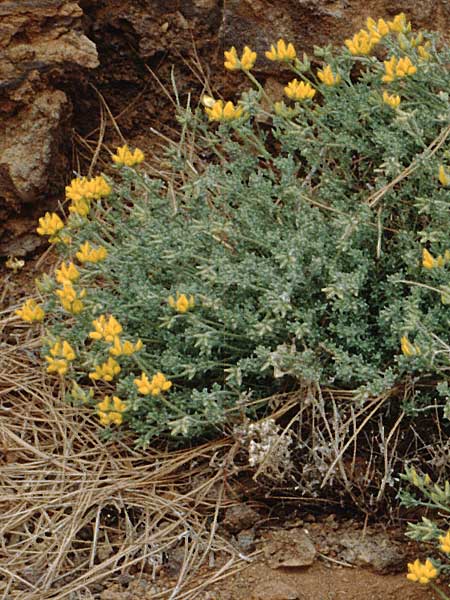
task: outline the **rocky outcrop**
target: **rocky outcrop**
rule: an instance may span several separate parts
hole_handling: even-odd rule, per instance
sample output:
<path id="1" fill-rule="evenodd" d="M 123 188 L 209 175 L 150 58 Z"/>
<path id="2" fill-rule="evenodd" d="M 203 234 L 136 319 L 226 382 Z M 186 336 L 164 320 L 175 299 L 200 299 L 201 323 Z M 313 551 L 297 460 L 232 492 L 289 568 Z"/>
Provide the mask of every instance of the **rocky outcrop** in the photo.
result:
<path id="1" fill-rule="evenodd" d="M 71 102 L 62 88 L 68 79 L 81 77 L 83 70 L 97 67 L 98 61 L 95 45 L 83 33 L 81 27 L 82 10 L 76 2 L 64 0 L 19 0 L 0 2 L 0 254 L 24 254 L 32 249 L 35 240 L 25 237 L 36 214 L 55 200 L 63 186 L 68 170 L 68 153 L 71 143 Z"/>

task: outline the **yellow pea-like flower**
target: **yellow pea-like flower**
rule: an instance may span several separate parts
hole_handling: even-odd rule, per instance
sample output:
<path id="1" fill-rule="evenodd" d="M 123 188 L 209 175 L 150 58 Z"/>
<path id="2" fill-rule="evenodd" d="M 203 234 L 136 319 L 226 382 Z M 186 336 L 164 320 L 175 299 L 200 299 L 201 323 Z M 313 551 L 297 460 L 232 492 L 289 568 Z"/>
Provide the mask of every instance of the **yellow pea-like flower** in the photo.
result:
<path id="1" fill-rule="evenodd" d="M 60 268 L 56 270 L 56 278 L 57 282 L 63 284 L 68 281 L 71 282 L 75 281 L 80 277 L 80 273 L 74 263 L 72 262 L 67 263 L 63 262 L 60 267 Z"/>
<path id="2" fill-rule="evenodd" d="M 284 88 L 284 92 L 286 96 L 292 100 L 297 101 L 302 101 L 308 99 L 312 99 L 316 93 L 316 90 L 312 87 L 310 83 L 300 82 L 296 79 L 294 79 Z"/>
<path id="3" fill-rule="evenodd" d="M 126 144 L 123 146 L 117 148 L 116 153 L 112 155 L 112 159 L 115 164 L 119 166 L 125 166 L 132 167 L 143 162 L 145 157 L 143 152 L 137 147 L 132 153 L 129 148 Z"/>
<path id="4" fill-rule="evenodd" d="M 296 59 L 296 52 L 295 48 L 291 42 L 287 44 L 283 39 L 279 39 L 275 45 L 271 45 L 270 51 L 266 51 L 265 55 L 269 60 L 274 61 L 284 61 L 288 62 L 292 61 Z"/>
<path id="5" fill-rule="evenodd" d="M 406 21 L 406 17 L 404 13 L 399 13 L 401 14 L 396 15 L 392 21 L 388 21 L 387 24 L 391 32 L 399 33 L 403 33 L 411 30 L 411 24 Z"/>
<path id="6" fill-rule="evenodd" d="M 418 558 L 412 563 L 408 563 L 408 570 L 407 579 L 416 582 L 423 584 L 429 583 L 430 581 L 438 576 L 438 571 L 434 566 L 428 558 L 425 563 L 421 563 Z"/>
<path id="7" fill-rule="evenodd" d="M 23 320 L 30 323 L 35 322 L 39 322 L 43 320 L 45 316 L 45 312 L 40 305 L 38 305 L 34 299 L 30 299 L 25 302 L 21 308 L 16 310 L 15 313 Z"/>
<path id="8" fill-rule="evenodd" d="M 95 365 L 95 371 L 89 373 L 89 377 L 93 380 L 103 380 L 109 382 L 113 380 L 115 376 L 119 374 L 121 370 L 120 365 L 110 356 L 107 361 L 99 365 Z"/>
<path id="9" fill-rule="evenodd" d="M 374 32 L 378 34 L 382 37 L 386 36 L 390 31 L 389 26 L 385 20 L 381 18 L 376 21 L 372 18 L 368 17 L 366 21 L 367 28 L 370 32 Z"/>
<path id="10" fill-rule="evenodd" d="M 210 121 L 216 121 L 220 122 L 231 121 L 238 119 L 243 116 L 243 108 L 240 106 L 235 106 L 230 100 L 224 104 L 223 100 L 215 101 L 212 107 L 205 107 L 205 111 Z"/>
<path id="11" fill-rule="evenodd" d="M 406 356 L 416 356 L 421 354 L 421 350 L 419 346 L 418 345 L 414 345 L 411 343 L 406 335 L 404 335 L 401 339 L 401 347 L 402 353 Z"/>
<path id="12" fill-rule="evenodd" d="M 335 75 L 332 70 L 330 65 L 326 65 L 322 70 L 317 70 L 317 75 L 320 81 L 326 85 L 331 87 L 337 85 L 341 82 L 341 76 L 338 74 Z"/>
<path id="13" fill-rule="evenodd" d="M 64 228 L 64 224 L 60 217 L 56 213 L 52 213 L 46 212 L 44 217 L 39 218 L 39 225 L 36 230 L 39 235 L 44 235 L 53 236 L 48 240 L 51 242 L 58 241 L 57 235 L 60 230 Z"/>
<path id="14" fill-rule="evenodd" d="M 441 551 L 450 554 L 450 530 L 444 535 L 439 536 L 440 548 Z"/>
<path id="15" fill-rule="evenodd" d="M 383 91 L 383 102 L 392 108 L 396 108 L 400 105 L 401 101 L 401 99 L 399 95 L 389 95 L 387 91 Z"/>
<path id="16" fill-rule="evenodd" d="M 447 173 L 445 168 L 442 164 L 439 167 L 439 179 L 440 183 L 444 186 L 448 186 L 450 183 L 450 178 Z"/>
<path id="17" fill-rule="evenodd" d="M 142 373 L 140 378 L 136 378 L 134 382 L 139 392 L 144 395 L 148 395 L 150 394 L 156 396 L 163 392 L 168 391 L 172 386 L 172 382 L 168 380 L 161 372 L 157 372 L 150 381 L 145 373 Z"/>
<path id="18" fill-rule="evenodd" d="M 195 304 L 194 296 L 190 295 L 189 298 L 184 294 L 179 294 L 177 291 L 177 297 L 169 296 L 168 301 L 169 306 L 175 310 L 180 313 L 185 313 L 190 309 L 194 308 Z"/>
<path id="19" fill-rule="evenodd" d="M 122 331 L 122 327 L 112 314 L 107 321 L 105 315 L 101 315 L 100 317 L 92 322 L 94 328 L 95 329 L 88 334 L 91 339 L 98 340 L 104 339 L 106 342 L 113 343 L 116 336 L 120 335 Z"/>
<path id="20" fill-rule="evenodd" d="M 231 70 L 237 70 L 250 71 L 253 67 L 255 63 L 257 56 L 256 52 L 252 51 L 248 46 L 245 46 L 242 54 L 240 59 L 238 56 L 236 48 L 234 46 L 229 50 L 224 52 L 225 60 L 224 65 L 226 69 Z"/>

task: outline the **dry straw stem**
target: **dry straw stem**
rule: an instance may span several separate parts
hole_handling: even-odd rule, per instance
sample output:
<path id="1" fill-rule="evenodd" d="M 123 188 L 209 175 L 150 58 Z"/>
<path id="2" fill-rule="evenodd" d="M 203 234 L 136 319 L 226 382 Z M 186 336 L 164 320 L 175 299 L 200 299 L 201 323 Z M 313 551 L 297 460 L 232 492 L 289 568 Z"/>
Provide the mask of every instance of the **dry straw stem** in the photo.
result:
<path id="1" fill-rule="evenodd" d="M 20 324 L 18 318 L 12 316 L 12 311 L 0 321 L 0 595 L 1 599 L 40 600 L 85 597 L 91 584 L 103 582 L 112 574 L 157 573 L 164 555 L 181 546 L 185 548 L 183 564 L 177 582 L 166 580 L 152 598 L 192 599 L 209 584 L 244 564 L 237 551 L 218 535 L 216 529 L 219 510 L 229 504 L 224 492 L 229 458 L 235 451 L 232 439 L 222 439 L 196 448 L 173 452 L 162 449 L 133 450 L 131 440 L 102 443 L 98 438 L 97 424 L 92 417 L 92 409 L 70 406 L 62 401 L 63 387 L 46 377 L 39 357 L 40 341 L 29 327 Z M 223 566 L 213 576 L 206 568 L 212 556 L 222 556 Z M 114 520 L 108 521 L 108 513 L 113 513 Z"/>

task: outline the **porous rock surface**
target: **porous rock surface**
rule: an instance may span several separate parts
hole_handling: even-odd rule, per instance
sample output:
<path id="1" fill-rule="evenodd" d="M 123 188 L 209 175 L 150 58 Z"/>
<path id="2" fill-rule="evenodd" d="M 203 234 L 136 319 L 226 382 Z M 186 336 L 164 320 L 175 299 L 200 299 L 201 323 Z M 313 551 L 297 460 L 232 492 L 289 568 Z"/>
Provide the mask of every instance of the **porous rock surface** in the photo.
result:
<path id="1" fill-rule="evenodd" d="M 71 142 L 71 101 L 63 90 L 63 82 L 70 78 L 80 78 L 83 70 L 95 68 L 99 63 L 95 46 L 84 34 L 81 28 L 82 11 L 76 2 L 65 0 L 18 0 L 0 2 L 0 254 L 24 254 L 33 249 L 34 240 L 27 236 L 33 215 L 54 202 L 60 193 L 67 174 L 69 153 Z"/>

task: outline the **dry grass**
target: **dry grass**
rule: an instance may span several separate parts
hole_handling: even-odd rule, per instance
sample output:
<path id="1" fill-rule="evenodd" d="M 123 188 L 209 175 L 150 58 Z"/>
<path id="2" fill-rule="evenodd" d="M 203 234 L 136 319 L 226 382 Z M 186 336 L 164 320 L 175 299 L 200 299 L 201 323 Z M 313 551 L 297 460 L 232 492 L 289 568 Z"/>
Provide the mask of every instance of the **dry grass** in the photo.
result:
<path id="1" fill-rule="evenodd" d="M 234 448 L 232 440 L 224 439 L 195 448 L 176 452 L 152 449 L 138 452 L 124 440 L 105 443 L 99 441 L 91 411 L 70 406 L 62 401 L 63 390 L 45 376 L 39 358 L 39 339 L 28 327 L 19 325 L 18 320 L 10 314 L 0 321 L 0 458 L 1 462 L 0 481 L 0 598 L 35 599 L 85 598 L 90 585 L 104 581 L 112 574 L 141 572 L 157 574 L 164 557 L 175 548 L 184 547 L 184 557 L 177 581 L 167 581 L 167 588 L 151 597 L 158 598 L 194 599 L 209 581 L 201 569 L 218 553 L 225 558 L 223 568 L 214 574 L 214 579 L 222 577 L 225 571 L 240 562 L 239 554 L 216 533 L 219 508 L 226 506 L 227 466 Z"/>

